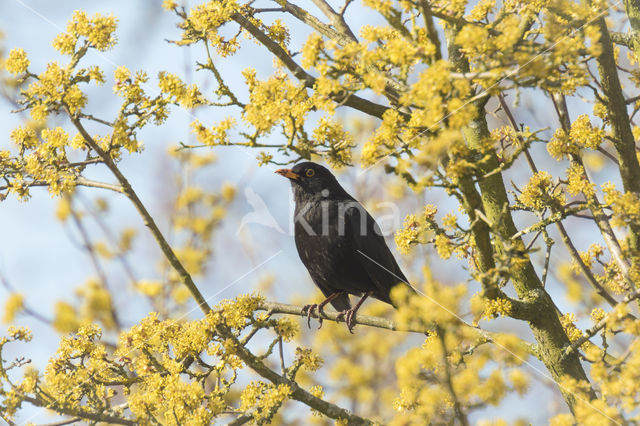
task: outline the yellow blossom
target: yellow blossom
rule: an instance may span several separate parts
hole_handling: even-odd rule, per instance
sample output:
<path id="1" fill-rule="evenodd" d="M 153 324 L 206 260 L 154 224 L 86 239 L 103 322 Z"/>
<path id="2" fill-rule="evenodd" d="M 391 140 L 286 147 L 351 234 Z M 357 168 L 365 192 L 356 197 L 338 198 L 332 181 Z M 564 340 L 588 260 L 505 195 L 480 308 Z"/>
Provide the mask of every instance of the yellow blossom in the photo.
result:
<path id="1" fill-rule="evenodd" d="M 136 289 L 141 293 L 149 297 L 153 297 L 158 296 L 161 292 L 163 287 L 161 282 L 150 280 L 139 280 L 135 285 Z"/>
<path id="2" fill-rule="evenodd" d="M 571 313 L 567 313 L 560 318 L 562 324 L 568 337 L 571 342 L 575 341 L 580 338 L 583 334 L 575 325 L 576 318 L 575 314 Z"/>
<path id="3" fill-rule="evenodd" d="M 498 316 L 507 316 L 511 314 L 512 308 L 511 302 L 509 300 L 500 298 L 490 299 L 485 301 L 485 310 L 484 314 L 487 319 L 492 319 Z"/>
<path id="4" fill-rule="evenodd" d="M 549 207 L 559 207 L 565 203 L 565 198 L 560 188 L 553 185 L 550 174 L 544 170 L 536 173 L 532 176 L 527 184 L 522 190 L 522 192 L 518 198 L 521 203 L 534 210 L 542 210 Z"/>
<path id="5" fill-rule="evenodd" d="M 591 313 L 590 316 L 594 323 L 596 323 L 602 320 L 605 316 L 605 311 L 600 308 L 594 308 Z"/>
<path id="6" fill-rule="evenodd" d="M 22 49 L 12 49 L 5 63 L 5 67 L 7 71 L 13 74 L 25 73 L 30 63 L 24 50 Z"/>
<path id="7" fill-rule="evenodd" d="M 17 314 L 19 314 L 24 308 L 24 299 L 22 294 L 18 293 L 12 293 L 7 299 L 5 303 L 4 309 L 3 320 L 4 323 L 10 323 L 14 321 Z"/>
<path id="8" fill-rule="evenodd" d="M 446 235 L 442 234 L 438 234 L 435 239 L 435 243 L 437 251 L 439 255 L 442 259 L 446 259 L 450 258 L 454 248 L 449 239 Z"/>

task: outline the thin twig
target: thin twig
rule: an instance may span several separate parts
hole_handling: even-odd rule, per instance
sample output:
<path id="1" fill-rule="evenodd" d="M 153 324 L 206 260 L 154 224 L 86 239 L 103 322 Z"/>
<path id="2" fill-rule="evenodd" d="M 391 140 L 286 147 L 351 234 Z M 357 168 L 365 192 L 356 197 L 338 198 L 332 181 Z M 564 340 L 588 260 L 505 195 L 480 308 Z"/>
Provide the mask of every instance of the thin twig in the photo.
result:
<path id="1" fill-rule="evenodd" d="M 280 363 L 281 371 L 282 375 L 285 375 L 286 371 L 284 358 L 283 347 L 283 339 L 281 335 L 278 340 L 279 349 Z"/>
<path id="2" fill-rule="evenodd" d="M 612 311 L 605 315 L 605 317 L 592 327 L 586 330 L 582 337 L 573 342 L 570 346 L 565 349 L 564 356 L 565 358 L 574 352 L 606 326 L 613 316 L 617 314 L 616 306 L 621 306 L 634 300 L 640 298 L 640 289 L 638 289 L 630 293 L 621 301 L 616 305 Z"/>
<path id="3" fill-rule="evenodd" d="M 459 420 L 462 426 L 468 426 L 469 422 L 467 416 L 463 411 L 452 381 L 451 367 L 449 362 L 448 355 L 444 333 L 444 330 L 438 328 L 438 335 L 442 350 L 442 361 L 444 365 L 445 381 L 446 386 L 453 401 L 453 407 L 456 418 Z"/>
<path id="4" fill-rule="evenodd" d="M 115 293 L 109 289 L 107 276 L 99 261 L 93 245 L 90 239 L 89 234 L 85 228 L 77 212 L 76 212 L 71 205 L 70 212 L 71 216 L 83 242 L 84 249 L 88 254 L 94 269 L 104 287 L 111 296 Z M 112 299 L 110 302 L 110 314 L 117 330 L 121 329 L 121 324 Z"/>

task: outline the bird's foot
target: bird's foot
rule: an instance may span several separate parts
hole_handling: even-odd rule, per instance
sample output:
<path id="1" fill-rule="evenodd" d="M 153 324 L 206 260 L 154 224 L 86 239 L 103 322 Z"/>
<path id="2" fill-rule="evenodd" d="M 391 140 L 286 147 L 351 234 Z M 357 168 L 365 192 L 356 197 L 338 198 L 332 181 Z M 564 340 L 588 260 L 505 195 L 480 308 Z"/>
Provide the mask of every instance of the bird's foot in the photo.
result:
<path id="1" fill-rule="evenodd" d="M 319 328 L 323 327 L 322 326 L 323 320 L 321 316 L 322 315 L 324 314 L 322 305 L 318 304 L 308 304 L 303 306 L 302 310 L 302 314 L 307 316 L 307 321 L 309 329 L 310 327 L 311 316 L 313 315 L 314 311 L 317 311 L 317 314 L 319 322 Z"/>
<path id="2" fill-rule="evenodd" d="M 355 319 L 354 317 L 356 312 L 357 308 L 353 308 L 339 312 L 336 318 L 336 320 L 344 319 L 350 333 L 354 335 L 353 331 L 352 331 L 356 324 L 354 323 Z"/>

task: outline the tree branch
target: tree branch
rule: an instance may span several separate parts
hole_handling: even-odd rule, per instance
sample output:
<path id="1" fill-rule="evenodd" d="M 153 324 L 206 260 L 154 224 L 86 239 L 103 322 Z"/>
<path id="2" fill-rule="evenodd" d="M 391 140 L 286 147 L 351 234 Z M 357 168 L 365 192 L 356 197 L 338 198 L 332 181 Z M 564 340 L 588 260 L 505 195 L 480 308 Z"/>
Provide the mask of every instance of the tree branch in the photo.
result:
<path id="1" fill-rule="evenodd" d="M 346 0 L 341 13 L 337 13 L 326 0 L 313 0 L 313 3 L 324 13 L 326 17 L 330 19 L 333 26 L 353 41 L 358 41 L 355 35 L 347 24 L 344 18 L 344 12 L 352 0 Z"/>
<path id="2" fill-rule="evenodd" d="M 80 217 L 71 205 L 70 208 L 70 212 L 72 219 L 78 230 L 84 247 L 91 261 L 92 265 L 102 284 L 109 294 L 112 295 L 113 293 L 109 287 L 107 276 L 99 260 L 89 235 Z M 109 304 L 109 311 L 117 331 L 121 329 L 121 323 L 112 297 L 110 297 Z M 71 200 L 69 200 L 70 204 L 71 204 Z"/>
<path id="3" fill-rule="evenodd" d="M 442 350 L 442 361 L 444 365 L 445 380 L 444 381 L 453 402 L 453 407 L 456 418 L 459 420 L 462 426 L 468 426 L 469 422 L 467 416 L 463 411 L 457 394 L 453 385 L 451 369 L 449 361 L 444 332 L 443 330 L 438 330 L 438 335 Z"/>
<path id="4" fill-rule="evenodd" d="M 114 175 L 122 187 L 122 191 L 131 201 L 142 218 L 144 223 L 149 229 L 159 245 L 161 250 L 169 262 L 179 275 L 181 281 L 189 290 L 203 312 L 208 313 L 211 309 L 207 302 L 198 289 L 190 275 L 178 258 L 142 202 L 126 178 L 119 169 L 109 154 L 103 150 L 87 131 L 76 116 L 75 116 L 66 108 L 67 113 L 72 123 L 84 138 L 86 144 L 98 154 L 103 160 L 105 164 Z"/>
<path id="5" fill-rule="evenodd" d="M 240 25 L 263 45 L 281 61 L 293 74 L 297 78 L 304 83 L 305 87 L 312 88 L 315 86 L 316 79 L 305 71 L 301 66 L 296 63 L 284 49 L 245 17 L 239 13 L 234 13 L 231 18 Z M 380 105 L 350 93 L 342 92 L 331 95 L 332 99 L 339 104 L 343 104 L 370 115 L 381 119 L 384 113 L 391 108 Z M 401 116 L 407 114 L 400 112 Z"/>
<path id="6" fill-rule="evenodd" d="M 289 13 L 301 21 L 307 24 L 323 35 L 334 40 L 343 47 L 353 42 L 357 42 L 357 39 L 335 29 L 323 23 L 314 16 L 304 9 L 285 0 L 273 0 L 278 3 Z M 368 66 L 367 69 L 383 77 L 386 83 L 385 92 L 386 96 L 396 103 L 399 98 L 399 92 L 404 92 L 408 90 L 406 86 L 390 78 L 384 73 L 373 66 Z M 334 10 L 323 0 L 314 0 L 316 5 L 321 4 L 325 5 L 332 11 Z"/>
<path id="7" fill-rule="evenodd" d="M 615 43 L 626 47 L 630 47 L 631 42 L 631 38 L 632 38 L 630 34 L 619 32 L 611 32 L 610 34 L 611 40 Z"/>
<path id="8" fill-rule="evenodd" d="M 77 177 L 74 183 L 78 186 L 92 187 L 110 190 L 116 192 L 120 193 L 124 193 L 124 189 L 120 186 L 97 181 L 90 180 L 82 177 Z M 26 184 L 30 187 L 44 187 L 51 185 L 47 182 L 43 181 L 33 181 Z M 9 184 L 8 185 L 0 186 L 0 190 L 5 190 L 10 188 Z"/>
<path id="9" fill-rule="evenodd" d="M 628 35 L 624 34 L 618 39 L 618 33 L 611 34 L 613 39 L 617 44 L 620 40 L 627 43 L 620 43 L 630 48 L 636 57 L 637 62 L 640 57 L 640 1 L 636 0 L 625 0 L 625 8 L 631 29 L 631 31 Z"/>
<path id="10" fill-rule="evenodd" d="M 510 267 L 509 276 L 519 298 L 525 300 L 534 295 L 538 314 L 528 320 L 528 324 L 539 346 L 542 360 L 554 379 L 559 383 L 567 376 L 579 381 L 590 383 L 578 356 L 562 357 L 563 349 L 571 343 L 556 313 L 556 307 L 550 295 L 544 288 L 530 260 L 528 259 Z M 510 204 L 502 174 L 498 173 L 485 178 L 484 175 L 500 166 L 495 150 L 485 153 L 484 143 L 490 136 L 483 103 L 475 116 L 462 131 L 467 144 L 472 151 L 477 153 L 482 152 L 483 156 L 476 154 L 483 160 L 478 162 L 476 176 L 478 180 L 483 211 L 492 224 L 492 230 L 499 238 L 494 239 L 496 255 L 505 255 L 504 241 L 511 241 L 517 250 L 525 245 L 521 239 L 511 240 L 512 236 L 518 232 L 509 208 Z M 470 68 L 468 60 L 455 42 L 460 26 L 454 26 L 445 32 L 447 37 L 449 57 L 458 72 L 468 72 Z M 577 403 L 576 395 L 561 386 L 560 390 L 570 410 L 574 413 Z M 595 398 L 596 394 L 589 384 L 588 398 Z"/>
<path id="11" fill-rule="evenodd" d="M 620 174 L 625 192 L 631 192 L 640 195 L 640 164 L 637 157 L 635 142 L 623 93 L 616 66 L 615 56 L 610 36 L 604 17 L 600 17 L 596 22 L 600 30 L 600 37 L 601 53 L 596 57 L 602 88 L 605 95 L 608 113 L 615 141 L 614 145 L 618 153 Z M 633 224 L 629 225 L 630 233 L 630 246 L 636 253 L 640 252 L 640 224 Z M 640 25 L 637 20 L 640 16 L 640 6 L 638 1 L 626 0 L 627 10 L 632 25 Z M 640 53 L 636 51 L 636 56 Z"/>
<path id="12" fill-rule="evenodd" d="M 55 411 L 62 414 L 96 422 L 105 422 L 113 424 L 129 425 L 133 426 L 137 424 L 136 422 L 126 419 L 105 414 L 92 413 L 61 406 L 56 406 Z M 22 399 L 34 405 L 35 406 L 50 409 L 55 409 L 47 402 L 43 402 L 27 395 L 21 395 Z"/>
<path id="13" fill-rule="evenodd" d="M 354 324 L 396 331 L 425 334 L 433 330 L 433 327 L 416 326 L 402 327 L 398 326 L 394 321 L 386 318 L 364 315 L 356 313 L 354 320 Z M 307 313 L 302 306 L 266 301 L 262 301 L 256 309 L 277 314 L 285 314 L 306 317 Z M 477 338 L 492 342 L 505 335 L 503 333 L 491 332 L 474 327 L 461 320 L 462 325 L 477 333 Z M 519 346 L 525 351 L 536 358 L 540 358 L 537 346 L 520 339 Z M 337 323 L 344 322 L 344 318 L 340 316 L 338 312 L 329 310 L 324 310 L 323 320 L 331 320 Z M 312 311 L 311 317 L 319 319 L 320 317 L 316 311 Z"/>
<path id="14" fill-rule="evenodd" d="M 343 46 L 356 41 L 355 36 L 346 34 L 325 24 L 306 10 L 286 0 L 273 0 L 277 3 L 287 12 L 325 36 L 336 41 Z M 318 3 L 325 4 L 329 9 L 334 10 L 322 0 L 314 0 L 317 6 Z"/>
<path id="15" fill-rule="evenodd" d="M 598 227 L 607 247 L 626 282 L 632 289 L 635 285 L 629 274 L 629 265 L 622 252 L 620 245 L 608 219 L 601 206 L 596 194 L 587 194 L 583 192 L 587 200 L 595 222 Z M 562 127 L 566 134 L 568 134 L 571 126 L 565 96 L 559 93 L 552 93 L 552 100 Z M 579 165 L 584 170 L 584 177 L 587 181 L 591 181 L 579 155 L 571 154 L 570 161 L 574 164 Z M 635 148 L 633 156 L 635 157 Z"/>

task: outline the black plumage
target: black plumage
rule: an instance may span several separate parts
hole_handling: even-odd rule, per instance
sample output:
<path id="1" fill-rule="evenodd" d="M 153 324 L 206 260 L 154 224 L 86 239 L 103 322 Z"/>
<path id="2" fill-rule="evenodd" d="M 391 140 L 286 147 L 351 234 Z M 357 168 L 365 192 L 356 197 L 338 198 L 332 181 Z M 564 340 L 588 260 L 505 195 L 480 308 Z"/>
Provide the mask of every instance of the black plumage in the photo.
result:
<path id="1" fill-rule="evenodd" d="M 292 169 L 280 169 L 275 172 L 286 177 L 291 181 L 295 203 L 295 241 L 298 252 L 312 279 L 326 297 L 322 303 L 304 306 L 310 322 L 310 314 L 316 309 L 322 315 L 322 309 L 328 302 L 344 315 L 348 328 L 352 331 L 354 315 L 367 297 L 371 296 L 392 305 L 389 294 L 391 289 L 400 283 L 409 284 L 387 245 L 375 221 L 362 205 L 345 191 L 330 171 L 321 165 L 310 162 L 296 164 Z M 348 294 L 363 296 L 352 309 Z"/>

